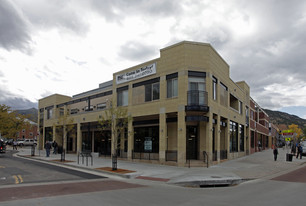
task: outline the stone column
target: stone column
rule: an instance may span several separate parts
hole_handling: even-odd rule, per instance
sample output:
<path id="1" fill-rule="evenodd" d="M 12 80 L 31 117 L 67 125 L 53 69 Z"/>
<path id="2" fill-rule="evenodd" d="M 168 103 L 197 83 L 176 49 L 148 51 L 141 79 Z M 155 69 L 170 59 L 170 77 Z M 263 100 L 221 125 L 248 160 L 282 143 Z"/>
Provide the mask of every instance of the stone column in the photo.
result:
<path id="1" fill-rule="evenodd" d="M 185 112 L 184 107 L 183 109 L 179 109 L 178 116 L 178 136 L 177 134 L 178 141 L 177 139 L 178 147 L 178 156 L 177 158 L 178 166 L 184 166 L 186 162 L 186 131 Z"/>
<path id="2" fill-rule="evenodd" d="M 166 157 L 167 141 L 166 143 L 167 137 L 167 126 L 166 119 L 165 108 L 161 108 L 160 110 L 159 123 L 159 157 L 160 162 L 163 163 L 166 161 Z"/>
<path id="3" fill-rule="evenodd" d="M 77 152 L 82 152 L 82 136 L 81 127 L 81 123 L 77 123 Z"/>
<path id="4" fill-rule="evenodd" d="M 129 120 L 128 125 L 128 159 L 131 160 L 132 158 L 132 152 L 134 148 L 134 136 L 133 121 L 131 120 Z"/>
<path id="5" fill-rule="evenodd" d="M 221 149 L 220 142 L 221 128 L 220 123 L 221 119 L 220 121 L 220 116 L 217 116 L 216 120 L 217 120 L 215 128 L 215 144 L 216 148 L 215 148 L 217 152 L 217 162 L 220 163 L 220 151 Z"/>

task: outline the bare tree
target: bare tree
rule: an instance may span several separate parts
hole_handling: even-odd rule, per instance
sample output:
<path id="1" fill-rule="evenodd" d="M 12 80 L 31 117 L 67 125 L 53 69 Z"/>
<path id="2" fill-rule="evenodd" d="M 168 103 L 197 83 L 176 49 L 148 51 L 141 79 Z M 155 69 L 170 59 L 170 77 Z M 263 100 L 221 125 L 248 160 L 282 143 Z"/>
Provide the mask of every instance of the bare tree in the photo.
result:
<path id="1" fill-rule="evenodd" d="M 118 148 L 120 148 L 121 141 L 119 141 L 119 138 L 123 135 L 124 135 L 125 130 L 128 126 L 128 122 L 129 122 L 131 118 L 128 114 L 127 108 L 123 107 L 115 107 L 112 102 L 113 101 L 109 101 L 108 103 L 107 101 L 107 107 L 103 114 L 102 114 L 98 120 L 99 124 L 101 127 L 102 131 L 105 130 L 110 130 L 112 135 L 112 147 L 111 151 L 112 155 L 113 170 L 117 170 L 117 156 Z"/>

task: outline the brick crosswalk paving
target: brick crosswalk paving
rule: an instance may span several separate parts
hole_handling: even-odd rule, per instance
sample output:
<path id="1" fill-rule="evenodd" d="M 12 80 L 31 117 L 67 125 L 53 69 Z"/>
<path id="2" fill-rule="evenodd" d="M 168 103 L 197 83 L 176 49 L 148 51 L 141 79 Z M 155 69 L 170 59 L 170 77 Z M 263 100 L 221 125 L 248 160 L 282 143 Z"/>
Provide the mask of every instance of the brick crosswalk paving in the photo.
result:
<path id="1" fill-rule="evenodd" d="M 271 179 L 273 180 L 280 181 L 295 182 L 306 183 L 306 166 L 305 166 L 302 168 L 298 169 L 294 171 L 277 177 Z"/>
<path id="2" fill-rule="evenodd" d="M 99 181 L 94 181 L 71 183 L 52 184 L 44 185 L 23 186 L 21 187 L 1 188 L 0 191 L 1 196 L 0 197 L 0 202 L 6 201 L 26 199 L 57 196 L 64 195 L 84 193 L 94 192 L 101 191 L 115 190 L 132 188 L 145 187 L 142 185 L 134 184 L 111 180 L 97 180 Z"/>

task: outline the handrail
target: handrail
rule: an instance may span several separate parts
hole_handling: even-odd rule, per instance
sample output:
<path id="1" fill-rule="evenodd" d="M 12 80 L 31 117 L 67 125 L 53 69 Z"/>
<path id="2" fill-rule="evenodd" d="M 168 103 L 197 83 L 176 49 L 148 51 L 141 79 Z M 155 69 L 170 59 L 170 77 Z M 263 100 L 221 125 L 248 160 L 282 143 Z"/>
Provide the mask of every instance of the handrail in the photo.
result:
<path id="1" fill-rule="evenodd" d="M 207 165 L 207 169 L 209 166 L 209 162 L 208 155 L 206 151 L 203 151 L 204 160 L 204 164 L 206 161 Z"/>

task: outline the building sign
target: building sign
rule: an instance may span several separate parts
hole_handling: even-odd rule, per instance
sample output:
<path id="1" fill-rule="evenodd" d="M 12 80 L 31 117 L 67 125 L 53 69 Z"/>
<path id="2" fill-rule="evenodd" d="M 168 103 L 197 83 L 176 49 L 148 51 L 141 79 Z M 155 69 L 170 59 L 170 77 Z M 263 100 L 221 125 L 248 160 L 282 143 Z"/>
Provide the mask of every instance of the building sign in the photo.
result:
<path id="1" fill-rule="evenodd" d="M 282 133 L 283 136 L 293 136 L 294 134 L 293 130 L 283 130 Z"/>
<path id="2" fill-rule="evenodd" d="M 123 74 L 116 75 L 116 84 L 120 84 L 134 80 L 145 77 L 151 75 L 156 74 L 156 63 L 154 63 L 152 64 L 147 66 L 131 71 L 127 72 Z"/>
<path id="3" fill-rule="evenodd" d="M 152 150 L 152 142 L 151 137 L 145 137 L 144 146 L 144 150 L 147 152 L 151 152 Z"/>

